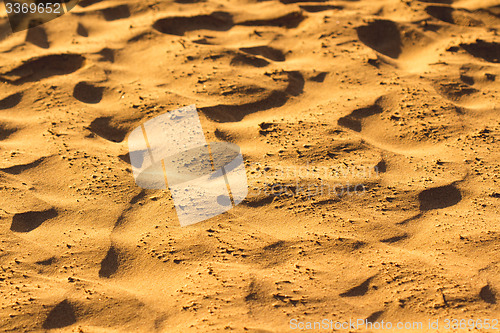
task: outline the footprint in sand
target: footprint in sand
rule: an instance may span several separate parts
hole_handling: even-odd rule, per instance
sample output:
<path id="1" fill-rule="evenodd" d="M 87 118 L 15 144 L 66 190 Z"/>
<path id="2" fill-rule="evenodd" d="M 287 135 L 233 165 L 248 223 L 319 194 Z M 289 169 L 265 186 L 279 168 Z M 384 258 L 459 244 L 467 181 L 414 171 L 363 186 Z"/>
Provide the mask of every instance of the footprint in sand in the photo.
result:
<path id="1" fill-rule="evenodd" d="M 182 36 L 187 32 L 200 30 L 227 31 L 236 25 L 247 26 L 274 26 L 288 28 L 296 28 L 305 18 L 301 11 L 291 11 L 287 13 L 279 15 L 262 18 L 257 18 L 247 17 L 235 22 L 233 16 L 227 12 L 217 11 L 206 15 L 184 16 L 177 16 L 167 17 L 156 21 L 152 26 L 158 31 L 167 34 Z"/>
<path id="2" fill-rule="evenodd" d="M 85 59 L 82 55 L 76 54 L 53 54 L 29 59 L 22 64 L 6 72 L 0 74 L 0 81 L 11 83 L 17 85 L 29 82 L 33 82 L 59 75 L 63 75 L 72 73 L 83 67 L 85 63 Z"/>
<path id="3" fill-rule="evenodd" d="M 13 108 L 17 106 L 21 101 L 23 97 L 23 92 L 19 92 L 10 95 L 0 100 L 0 110 L 3 110 Z"/>
<path id="4" fill-rule="evenodd" d="M 64 300 L 56 305 L 49 313 L 46 318 L 42 325 L 43 329 L 55 329 L 62 328 L 73 325 L 77 320 L 74 307 L 68 300 Z"/>
<path id="5" fill-rule="evenodd" d="M 134 128 L 135 123 L 127 123 L 121 122 L 118 118 L 108 117 L 99 117 L 92 121 L 88 129 L 95 134 L 103 138 L 112 142 L 119 143 L 123 141 L 126 137 L 129 132 Z"/>
<path id="6" fill-rule="evenodd" d="M 74 88 L 73 93 L 73 97 L 82 102 L 88 104 L 97 104 L 102 100 L 103 96 L 104 88 L 102 87 L 96 86 L 90 83 L 86 82 L 79 82 Z"/>
<path id="7" fill-rule="evenodd" d="M 0 140 L 4 140 L 8 139 L 11 135 L 18 131 L 18 129 L 17 127 L 7 123 L 3 122 L 4 123 L 0 123 Z"/>
<path id="8" fill-rule="evenodd" d="M 487 10 L 484 9 L 472 11 L 466 9 L 454 8 L 450 6 L 441 6 L 434 5 L 426 7 L 425 10 L 429 15 L 439 20 L 447 23 L 469 27 L 493 26 L 500 24 L 500 19 Z"/>
<path id="9" fill-rule="evenodd" d="M 303 10 L 307 12 L 314 13 L 336 10 L 340 10 L 344 8 L 343 6 L 335 5 L 318 5 L 315 4 L 311 5 L 299 5 L 299 7 Z"/>
<path id="10" fill-rule="evenodd" d="M 459 189 L 454 185 L 446 185 L 444 186 L 436 187 L 425 190 L 419 193 L 418 198 L 420 205 L 420 211 L 427 211 L 435 209 L 440 209 L 452 206 L 458 204 L 462 199 L 462 195 Z"/>
<path id="11" fill-rule="evenodd" d="M 225 31 L 230 29 L 233 25 L 233 20 L 231 15 L 225 12 L 214 12 L 208 15 L 186 16 L 187 17 L 177 16 L 164 18 L 156 21 L 153 26 L 156 30 L 162 33 L 181 36 L 189 31 L 204 30 Z"/>
<path id="12" fill-rule="evenodd" d="M 28 29 L 26 37 L 26 41 L 32 44 L 44 49 L 48 49 L 50 47 L 50 43 L 48 39 L 48 36 L 45 29 L 41 26 L 36 26 L 36 27 Z"/>
<path id="13" fill-rule="evenodd" d="M 53 208 L 41 211 L 30 211 L 22 213 L 18 213 L 14 215 L 12 221 L 10 230 L 15 232 L 24 233 L 29 232 L 34 230 L 40 226 L 46 221 L 54 218 L 58 216 L 57 210 Z"/>
<path id="14" fill-rule="evenodd" d="M 109 278 L 115 273 L 116 273 L 119 267 L 119 256 L 118 252 L 114 246 L 111 246 L 108 251 L 105 257 L 101 262 L 101 266 L 99 271 L 99 275 L 100 277 Z"/>
<path id="15" fill-rule="evenodd" d="M 285 72 L 287 85 L 284 89 L 277 89 L 268 91 L 267 96 L 255 102 L 238 104 L 236 103 L 228 105 L 219 105 L 211 107 L 206 107 L 200 108 L 202 112 L 208 116 L 211 119 L 218 122 L 234 122 L 242 120 L 247 115 L 253 113 L 258 112 L 285 105 L 292 96 L 299 96 L 303 91 L 305 83 L 305 80 L 302 74 L 298 71 L 292 71 L 288 72 Z"/>
<path id="16" fill-rule="evenodd" d="M 374 276 L 368 278 L 361 283 L 340 294 L 341 297 L 352 297 L 363 296 L 367 294 L 369 290 L 371 281 L 374 279 Z"/>
<path id="17" fill-rule="evenodd" d="M 107 8 L 101 10 L 101 12 L 103 16 L 106 21 L 113 21 L 128 18 L 131 16 L 130 10 L 128 6 L 126 5 L 120 5 L 116 6 Z"/>
<path id="18" fill-rule="evenodd" d="M 432 43 L 432 39 L 422 32 L 410 26 L 406 26 L 389 20 L 382 20 L 378 19 L 357 28 L 357 32 L 359 40 L 369 47 L 380 53 L 393 59 L 401 59 L 399 58 L 411 59 L 415 57 L 417 52 L 427 48 Z"/>
<path id="19" fill-rule="evenodd" d="M 482 40 L 477 39 L 475 43 L 466 43 L 460 44 L 461 47 L 467 51 L 467 52 L 475 57 L 480 58 L 486 61 L 493 63 L 500 63 L 500 43 L 494 42 L 489 42 Z"/>
<path id="20" fill-rule="evenodd" d="M 80 23 L 78 23 L 76 33 L 77 31 L 77 34 L 83 37 L 88 37 L 89 35 L 88 29 L 82 24 Z"/>

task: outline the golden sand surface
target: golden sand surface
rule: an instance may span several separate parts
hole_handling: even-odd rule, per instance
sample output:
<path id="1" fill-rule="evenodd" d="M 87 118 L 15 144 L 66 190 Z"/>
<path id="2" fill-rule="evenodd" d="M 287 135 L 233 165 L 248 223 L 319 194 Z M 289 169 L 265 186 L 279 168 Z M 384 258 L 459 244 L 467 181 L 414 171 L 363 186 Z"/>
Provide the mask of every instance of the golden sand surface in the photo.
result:
<path id="1" fill-rule="evenodd" d="M 0 10 L 0 332 L 14 332 L 293 332 L 292 322 L 357 320 L 395 322 L 459 319 L 500 319 L 500 166 L 500 2 L 496 0 L 346 0 L 342 1 L 254 0 L 108 0 L 83 0 L 69 14 L 27 31 L 8 33 L 8 20 L 3 4 Z M 127 141 L 128 134 L 147 120 L 178 108 L 196 103 L 208 141 L 229 141 L 242 147 L 250 192 L 245 201 L 226 213 L 187 227 L 180 227 L 169 190 L 139 189 L 132 176 Z M 367 328 L 355 328 L 352 332 L 369 332 Z"/>

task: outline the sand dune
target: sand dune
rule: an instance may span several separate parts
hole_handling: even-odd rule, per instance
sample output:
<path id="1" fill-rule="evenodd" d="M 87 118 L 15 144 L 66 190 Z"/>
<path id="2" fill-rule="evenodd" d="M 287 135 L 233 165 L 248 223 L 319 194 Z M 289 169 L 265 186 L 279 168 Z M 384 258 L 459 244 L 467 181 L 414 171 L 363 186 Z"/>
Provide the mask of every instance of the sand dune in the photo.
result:
<path id="1" fill-rule="evenodd" d="M 292 318 L 301 321 L 368 319 L 372 321 L 423 321 L 449 318 L 498 319 L 500 291 L 500 165 L 500 37 L 500 4 L 497 0 L 356 1 L 240 0 L 110 1 L 82 0 L 70 13 L 26 32 L 6 33 L 8 21 L 3 6 L 0 15 L 0 182 L 0 234 L 1 330 L 7 332 L 58 330 L 64 332 L 288 332 Z M 208 141 L 229 141 L 242 147 L 250 192 L 244 203 L 224 214 L 188 227 L 180 228 L 170 191 L 140 189 L 133 181 L 127 143 L 128 133 L 146 121 L 173 109 L 196 103 Z"/>

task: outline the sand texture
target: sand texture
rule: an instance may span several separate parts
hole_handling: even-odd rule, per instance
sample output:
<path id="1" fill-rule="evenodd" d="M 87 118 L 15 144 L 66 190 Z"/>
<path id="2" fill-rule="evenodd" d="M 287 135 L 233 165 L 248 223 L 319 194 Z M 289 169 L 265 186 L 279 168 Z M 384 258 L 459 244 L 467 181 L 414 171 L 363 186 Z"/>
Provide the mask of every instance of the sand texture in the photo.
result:
<path id="1" fill-rule="evenodd" d="M 0 14 L 0 332 L 44 331 L 77 332 L 290 332 L 290 319 L 308 320 L 357 318 L 388 321 L 457 318 L 499 318 L 500 286 L 500 2 L 496 0 L 368 0 L 352 1 L 164 0 L 82 0 L 69 14 L 28 31 L 7 34 L 8 20 L 2 4 Z M 233 142 L 242 148 L 250 191 L 245 201 L 225 214 L 181 229 L 169 190 L 144 190 L 135 185 L 128 154 L 127 135 L 147 120 L 192 103 L 197 105 L 207 140 Z"/>

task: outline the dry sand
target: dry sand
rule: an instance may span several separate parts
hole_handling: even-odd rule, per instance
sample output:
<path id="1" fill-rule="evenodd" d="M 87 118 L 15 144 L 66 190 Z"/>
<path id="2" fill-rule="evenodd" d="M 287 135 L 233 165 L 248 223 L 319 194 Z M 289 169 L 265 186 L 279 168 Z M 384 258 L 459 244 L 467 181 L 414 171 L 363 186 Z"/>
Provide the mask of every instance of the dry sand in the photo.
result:
<path id="1" fill-rule="evenodd" d="M 239 0 L 115 1 L 84 0 L 69 14 L 27 32 L 6 34 L 7 18 L 2 5 L 0 52 L 0 237 L 0 330 L 7 332 L 57 330 L 64 332 L 287 332 L 293 318 L 303 321 L 363 319 L 391 321 L 423 321 L 450 318 L 499 318 L 500 276 L 499 174 L 500 144 L 500 6 L 498 0 L 354 1 Z M 196 103 L 209 141 L 229 141 L 240 145 L 245 158 L 250 192 L 245 202 L 225 214 L 196 225 L 180 228 L 169 191 L 142 190 L 135 185 L 128 157 L 127 134 L 146 120 L 174 109 Z M 341 197 L 326 190 L 333 186 L 351 189 Z M 366 191 L 352 192 L 361 183 Z M 287 191 L 278 196 L 280 184 Z"/>

